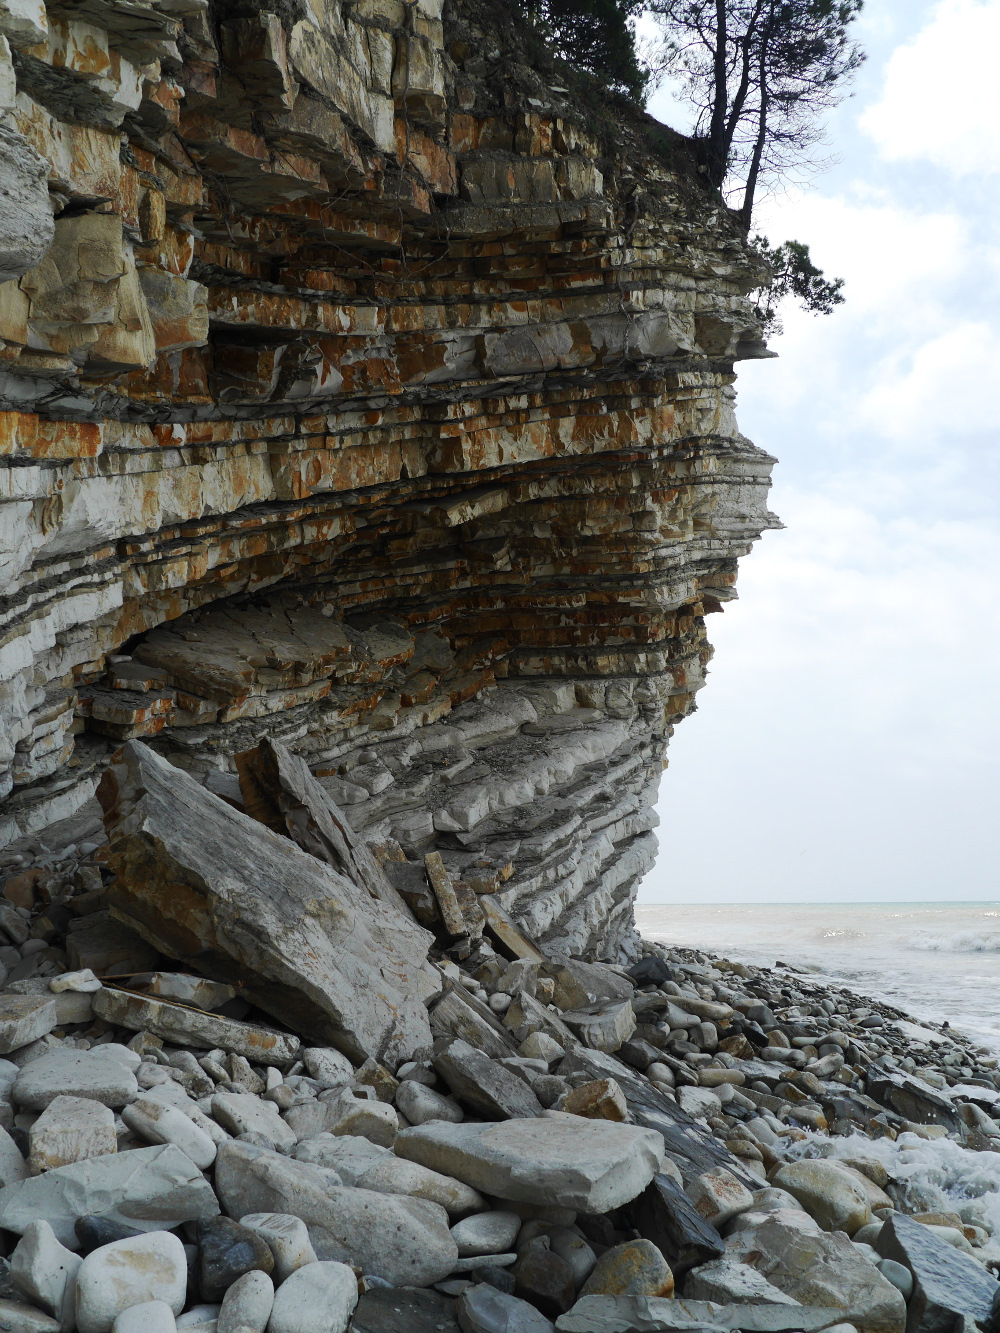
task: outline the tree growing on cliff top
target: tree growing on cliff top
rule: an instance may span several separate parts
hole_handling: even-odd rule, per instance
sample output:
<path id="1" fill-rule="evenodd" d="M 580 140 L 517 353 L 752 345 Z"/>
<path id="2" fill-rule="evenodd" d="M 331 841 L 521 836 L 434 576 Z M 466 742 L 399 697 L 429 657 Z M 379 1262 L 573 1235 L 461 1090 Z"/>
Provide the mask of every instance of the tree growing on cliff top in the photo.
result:
<path id="1" fill-rule="evenodd" d="M 546 42 L 568 63 L 592 75 L 604 86 L 641 103 L 651 74 L 643 67 L 637 54 L 634 27 L 635 18 L 647 7 L 645 0 L 521 0 L 524 13 Z"/>
<path id="2" fill-rule="evenodd" d="M 848 30 L 863 6 L 863 0 L 652 0 L 651 7 L 663 32 L 658 71 L 679 77 L 680 87 L 696 114 L 696 133 L 709 181 L 732 200 L 744 227 L 749 230 L 756 196 L 763 183 L 782 183 L 812 161 L 811 151 L 823 138 L 822 115 L 845 97 L 847 85 L 865 57 Z"/>

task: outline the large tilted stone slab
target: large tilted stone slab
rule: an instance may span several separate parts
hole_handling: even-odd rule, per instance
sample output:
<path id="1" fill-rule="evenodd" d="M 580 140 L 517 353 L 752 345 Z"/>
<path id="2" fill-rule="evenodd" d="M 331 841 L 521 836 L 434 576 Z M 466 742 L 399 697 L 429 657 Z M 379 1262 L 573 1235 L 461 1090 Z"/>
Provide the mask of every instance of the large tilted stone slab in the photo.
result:
<path id="1" fill-rule="evenodd" d="M 219 1047 L 243 1056 L 252 1062 L 284 1068 L 296 1058 L 302 1044 L 296 1036 L 259 1024 L 251 1024 L 177 1004 L 154 997 L 107 986 L 93 996 L 95 1013 L 112 1024 L 136 1031 L 147 1031 L 172 1043 L 208 1050 Z"/>
<path id="2" fill-rule="evenodd" d="M 957 1250 L 924 1225 L 902 1214 L 894 1213 L 886 1221 L 876 1240 L 875 1247 L 882 1256 L 904 1265 L 914 1276 L 914 1292 L 908 1304 L 907 1333 L 949 1333 L 960 1322 L 959 1315 L 981 1323 L 985 1322 L 1000 1289 L 1000 1283 L 972 1257 Z"/>
<path id="3" fill-rule="evenodd" d="M 428 1286 L 450 1275 L 458 1258 L 458 1246 L 450 1234 L 448 1214 L 443 1206 L 425 1199 L 342 1186 L 336 1172 L 308 1162 L 297 1161 L 247 1143 L 232 1141 L 221 1146 L 216 1160 L 215 1183 L 220 1202 L 231 1218 L 266 1212 L 293 1214 L 305 1222 L 318 1258 L 348 1263 L 400 1286 Z"/>
<path id="4" fill-rule="evenodd" d="M 286 835 L 304 850 L 368 891 L 392 910 L 405 916 L 409 914 L 405 904 L 380 867 L 365 842 L 357 836 L 327 791 L 312 774 L 306 762 L 278 742 L 265 738 L 255 750 L 244 752 L 235 758 L 246 812 L 275 831 Z"/>
<path id="5" fill-rule="evenodd" d="M 216 1215 L 220 1208 L 211 1187 L 191 1160 L 174 1145 L 163 1145 L 86 1159 L 7 1186 L 0 1190 L 0 1228 L 21 1234 L 32 1221 L 48 1220 L 59 1242 L 71 1249 L 79 1247 L 73 1225 L 80 1216 L 95 1215 L 144 1231 L 170 1230 L 184 1222 Z"/>
<path id="6" fill-rule="evenodd" d="M 512 1120 L 492 1124 L 432 1122 L 399 1132 L 395 1146 L 396 1154 L 459 1179 L 484 1193 L 510 1200 L 551 1204 L 589 1213 L 601 1213 L 623 1205 L 643 1191 L 660 1167 L 663 1143 L 655 1132 L 624 1124 L 586 1119 L 558 1112 L 548 1112 L 540 1118 Z"/>
<path id="7" fill-rule="evenodd" d="M 724 1305 L 713 1302 L 647 1297 L 611 1296 L 588 1296 L 582 1298 L 565 1314 L 556 1320 L 557 1333 L 667 1333 L 671 1330 L 714 1329 L 741 1330 L 745 1333 L 788 1333 L 792 1330 L 813 1333 L 842 1321 L 842 1311 L 831 1307 L 806 1308 L 780 1305 Z"/>
<path id="8" fill-rule="evenodd" d="M 665 1173 L 656 1176 L 642 1193 L 627 1206 L 628 1221 L 640 1236 L 651 1241 L 659 1248 L 678 1277 L 694 1267 L 721 1256 L 725 1250 L 724 1242 L 716 1229 L 698 1213 L 692 1202 L 676 1182 Z"/>
<path id="9" fill-rule="evenodd" d="M 109 865 L 116 877 L 110 899 L 113 913 L 167 954 L 189 960 L 216 979 L 241 984 L 244 996 L 297 1032 L 345 1051 L 355 1059 L 399 1060 L 431 1040 L 419 979 L 431 936 L 413 920 L 259 822 L 244 815 L 140 743 L 127 742 L 103 778 L 99 790 L 110 840 Z"/>

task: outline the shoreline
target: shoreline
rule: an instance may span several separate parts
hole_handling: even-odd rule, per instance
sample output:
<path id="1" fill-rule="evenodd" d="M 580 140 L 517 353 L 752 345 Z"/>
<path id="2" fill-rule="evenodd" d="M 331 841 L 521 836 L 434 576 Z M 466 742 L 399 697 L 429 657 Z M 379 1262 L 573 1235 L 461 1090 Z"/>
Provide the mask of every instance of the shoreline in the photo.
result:
<path id="1" fill-rule="evenodd" d="M 417 912 L 439 911 L 433 933 L 419 927 L 389 883 L 391 852 L 316 840 L 337 809 L 283 750 L 255 761 L 261 794 L 298 812 L 280 836 L 135 745 L 106 798 L 107 828 L 76 828 L 74 844 L 7 875 L 4 929 L 24 936 L 5 952 L 0 1061 L 0 1238 L 7 1237 L 0 1316 L 36 1333 L 123 1333 L 80 1310 L 109 1300 L 108 1256 L 152 1246 L 176 1283 L 166 1333 L 667 1333 L 684 1328 L 771 1333 L 939 1333 L 959 1319 L 985 1328 L 1000 1282 L 1000 1069 L 997 1058 L 958 1031 L 784 964 L 767 967 L 633 936 L 631 965 L 545 952 L 486 893 L 473 900 L 430 858 Z M 352 994 L 303 949 L 291 952 L 263 885 L 302 880 L 311 892 L 329 892 L 361 922 L 337 947 L 357 950 L 365 912 L 378 911 L 384 951 L 401 930 L 409 953 L 408 1038 L 393 1017 L 376 1036 L 386 959 L 370 949 L 351 963 Z M 251 951 L 230 925 L 211 959 L 157 954 L 186 885 L 265 924 Z M 348 1053 L 318 1038 L 321 975 L 344 1035 L 361 1048 Z M 198 819 L 175 831 L 167 797 L 197 803 Z M 260 986 L 278 960 L 287 996 Z M 158 1293 L 140 1283 L 122 1314 Z M 156 896 L 168 870 L 170 895 Z"/>

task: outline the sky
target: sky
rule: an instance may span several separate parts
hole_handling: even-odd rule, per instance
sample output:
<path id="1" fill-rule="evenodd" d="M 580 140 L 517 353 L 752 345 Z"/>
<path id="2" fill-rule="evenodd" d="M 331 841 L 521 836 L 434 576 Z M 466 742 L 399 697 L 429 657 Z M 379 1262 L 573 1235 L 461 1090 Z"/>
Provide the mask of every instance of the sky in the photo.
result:
<path id="1" fill-rule="evenodd" d="M 869 54 L 853 93 L 828 119 L 831 168 L 810 184 L 762 201 L 754 225 L 773 241 L 804 240 L 826 275 L 844 277 L 846 303 L 828 318 L 787 309 L 777 359 L 738 365 L 738 415 L 743 433 L 778 458 L 770 505 L 787 527 L 766 535 L 740 567 L 739 600 L 707 621 L 716 654 L 697 712 L 675 731 L 659 802 L 661 852 L 638 894 L 643 903 L 1000 900 L 1000 522 L 1000 415 L 997 404 L 1000 334 L 1000 88 L 994 60 L 1000 40 L 1000 0 L 869 0 L 855 32 Z M 649 110 L 684 131 L 684 114 L 665 89 L 653 94 Z"/>

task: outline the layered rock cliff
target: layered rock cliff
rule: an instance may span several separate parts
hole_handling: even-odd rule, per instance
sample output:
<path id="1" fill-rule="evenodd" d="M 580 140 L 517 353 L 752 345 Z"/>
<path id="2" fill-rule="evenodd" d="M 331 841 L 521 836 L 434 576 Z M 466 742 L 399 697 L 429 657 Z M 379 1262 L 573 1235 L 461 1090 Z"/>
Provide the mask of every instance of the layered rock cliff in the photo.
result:
<path id="1" fill-rule="evenodd" d="M 437 851 L 468 915 L 485 894 L 552 951 L 630 956 L 634 889 L 655 855 L 653 804 L 671 728 L 691 710 L 710 655 L 704 616 L 732 597 L 737 561 L 766 526 L 769 457 L 740 435 L 733 416 L 733 362 L 765 352 L 745 294 L 761 277 L 732 219 L 703 187 L 679 136 L 567 86 L 499 7 L 434 0 L 275 0 L 272 8 L 232 0 L 0 0 L 0 180 L 0 457 L 0 846 L 81 808 L 121 740 L 137 737 L 238 805 L 235 758 L 270 735 L 301 754 L 361 835 L 397 866 Z"/>

